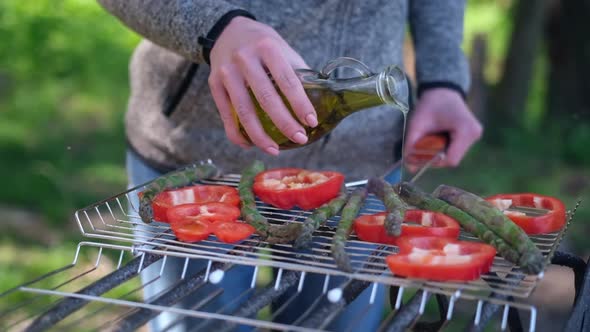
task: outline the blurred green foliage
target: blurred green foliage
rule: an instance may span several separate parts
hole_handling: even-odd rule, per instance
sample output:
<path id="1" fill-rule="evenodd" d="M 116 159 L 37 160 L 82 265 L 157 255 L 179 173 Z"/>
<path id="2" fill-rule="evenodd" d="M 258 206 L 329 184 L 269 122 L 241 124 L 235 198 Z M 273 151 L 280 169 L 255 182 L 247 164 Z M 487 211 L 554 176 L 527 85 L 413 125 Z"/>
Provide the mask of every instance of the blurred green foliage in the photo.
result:
<path id="1" fill-rule="evenodd" d="M 0 195 L 0 202 L 40 211 L 52 224 L 59 225 L 69 221 L 73 209 L 125 188 L 123 118 L 128 91 L 127 68 L 130 55 L 139 38 L 120 24 L 93 1 L 70 0 L 58 1 L 45 0 L 32 2 L 12 0 L 0 2 L 0 38 L 2 45 L 0 56 L 0 107 L 2 114 L 0 125 L 0 171 L 4 179 Z"/>

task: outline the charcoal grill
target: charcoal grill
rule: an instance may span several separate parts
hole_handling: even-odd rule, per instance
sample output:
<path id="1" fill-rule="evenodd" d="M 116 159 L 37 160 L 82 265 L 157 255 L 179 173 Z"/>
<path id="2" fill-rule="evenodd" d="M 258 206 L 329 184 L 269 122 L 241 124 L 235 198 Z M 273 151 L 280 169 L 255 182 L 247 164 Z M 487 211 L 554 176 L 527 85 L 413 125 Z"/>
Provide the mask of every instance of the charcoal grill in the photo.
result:
<path id="1" fill-rule="evenodd" d="M 412 310 L 411 320 L 402 325 L 423 330 L 444 330 L 460 323 L 475 330 L 485 327 L 492 321 L 501 329 L 536 331 L 537 309 L 526 301 L 544 275 L 526 275 L 516 266 L 500 257 L 496 257 L 490 272 L 472 282 L 440 282 L 403 278 L 392 274 L 385 263 L 385 256 L 397 251 L 396 246 L 384 245 L 369 247 L 353 235 L 346 244 L 352 261 L 359 266 L 352 274 L 338 270 L 330 255 L 330 243 L 338 218 L 332 218 L 314 234 L 314 245 L 310 252 L 293 254 L 289 245 L 270 245 L 255 236 L 234 245 L 219 246 L 213 237 L 197 243 L 178 242 L 167 225 L 157 223 L 146 226 L 132 211 L 138 211 L 131 198 L 144 189 L 142 185 L 79 210 L 75 215 L 81 233 L 92 240 L 79 243 L 71 264 L 50 272 L 0 295 L 0 299 L 8 300 L 28 292 L 29 299 L 0 314 L 1 327 L 16 331 L 39 326 L 51 327 L 57 330 L 131 330 L 143 325 L 147 319 L 163 312 L 172 312 L 182 316 L 220 322 L 226 326 L 248 325 L 260 330 L 321 331 L 364 289 L 371 289 L 371 296 L 366 302 L 366 308 L 377 304 L 374 296 L 380 286 L 389 289 L 391 313 L 383 319 L 380 330 L 391 330 L 403 312 Z M 279 292 L 292 286 L 295 298 L 306 285 L 306 276 L 312 274 L 324 277 L 323 287 L 312 307 L 291 324 L 275 323 L 276 314 L 268 313 L 268 302 L 249 309 L 207 311 L 204 305 L 223 292 L 223 288 L 214 288 L 193 308 L 174 307 L 181 297 L 207 285 L 216 285 L 228 269 L 238 266 L 252 266 L 251 287 L 240 297 L 244 299 L 256 291 Z M 549 263 L 554 259 L 559 264 L 574 267 L 576 273 L 576 294 L 581 288 L 586 264 L 577 257 L 570 257 L 556 250 L 575 214 L 577 206 L 568 212 L 567 225 L 559 232 L 531 237 Z M 174 286 L 151 298 L 142 298 L 142 287 L 137 273 L 153 267 L 153 262 L 163 260 L 159 272 L 151 283 L 158 283 L 170 257 L 184 258 L 184 268 Z M 259 209 L 271 223 L 283 224 L 302 221 L 309 212 L 297 210 L 285 211 L 257 202 Z M 235 174 L 225 174 L 200 183 L 237 186 L 240 176 Z M 385 210 L 382 203 L 370 194 L 361 213 L 366 214 Z M 438 303 L 439 320 L 433 322 L 423 322 L 429 304 Z M 187 274 L 187 267 L 193 259 L 206 262 L 206 269 L 194 275 Z M 19 316 L 23 305 L 35 310 L 33 317 Z M 314 314 L 323 309 L 331 312 L 316 324 Z M 80 255 L 93 258 L 95 263 L 91 265 L 80 263 Z M 462 232 L 459 238 L 470 241 L 479 241 L 470 234 Z M 330 282 L 334 276 L 345 276 L 345 283 Z M 349 326 L 351 331 L 363 330 L 362 326 Z M 350 189 L 363 183 L 358 182 L 346 184 Z M 278 311 L 286 310 L 292 297 Z M 103 258 L 115 257 L 116 265 Z M 30 325 L 39 322 L 41 316 L 45 325 Z"/>

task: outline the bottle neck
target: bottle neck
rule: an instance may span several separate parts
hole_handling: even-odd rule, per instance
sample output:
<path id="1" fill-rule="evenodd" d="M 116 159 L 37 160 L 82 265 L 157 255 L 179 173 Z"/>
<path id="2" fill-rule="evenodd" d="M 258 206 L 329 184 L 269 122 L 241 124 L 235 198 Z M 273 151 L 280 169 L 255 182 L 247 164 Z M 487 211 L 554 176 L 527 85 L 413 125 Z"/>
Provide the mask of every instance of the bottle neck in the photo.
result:
<path id="1" fill-rule="evenodd" d="M 329 88 L 336 93 L 341 102 L 348 109 L 344 112 L 349 113 L 385 104 L 388 104 L 396 107 L 405 113 L 408 111 L 408 82 L 404 73 L 398 67 L 390 66 L 380 73 L 369 76 L 346 79 L 339 79 L 327 81 Z"/>
<path id="2" fill-rule="evenodd" d="M 398 66 L 390 66 L 377 75 L 376 84 L 376 90 L 377 94 L 383 103 L 393 105 L 399 108 L 402 112 L 407 113 L 409 110 L 408 102 L 409 96 L 409 90 L 408 81 L 403 71 Z"/>

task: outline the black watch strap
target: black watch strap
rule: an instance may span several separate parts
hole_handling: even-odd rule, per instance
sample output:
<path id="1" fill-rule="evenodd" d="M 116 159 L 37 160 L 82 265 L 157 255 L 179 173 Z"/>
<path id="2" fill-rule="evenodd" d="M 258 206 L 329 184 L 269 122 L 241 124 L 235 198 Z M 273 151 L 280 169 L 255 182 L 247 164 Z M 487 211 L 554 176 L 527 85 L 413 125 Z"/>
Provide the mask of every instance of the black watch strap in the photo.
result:
<path id="1" fill-rule="evenodd" d="M 445 88 L 456 91 L 461 95 L 464 100 L 466 100 L 466 93 L 461 86 L 455 83 L 447 81 L 435 81 L 431 82 L 425 82 L 418 84 L 417 93 L 418 98 L 427 90 L 435 88 Z"/>
<path id="2" fill-rule="evenodd" d="M 210 65 L 210 53 L 217 39 L 225 28 L 230 22 L 234 18 L 238 16 L 242 16 L 257 20 L 252 14 L 247 11 L 239 9 L 229 11 L 225 14 L 216 22 L 208 33 L 206 37 L 200 36 L 199 35 L 198 42 L 202 46 L 203 50 L 203 57 L 206 63 Z"/>

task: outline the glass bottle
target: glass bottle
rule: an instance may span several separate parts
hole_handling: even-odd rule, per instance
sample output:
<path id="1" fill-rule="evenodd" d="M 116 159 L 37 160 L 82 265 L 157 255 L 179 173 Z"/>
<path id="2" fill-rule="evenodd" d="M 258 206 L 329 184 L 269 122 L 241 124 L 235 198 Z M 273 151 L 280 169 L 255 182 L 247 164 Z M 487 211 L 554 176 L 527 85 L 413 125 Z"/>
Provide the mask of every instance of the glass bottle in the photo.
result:
<path id="1" fill-rule="evenodd" d="M 303 85 L 305 91 L 317 114 L 318 124 L 314 129 L 303 124 L 308 138 L 306 144 L 295 143 L 281 133 L 264 110 L 262 109 L 251 91 L 250 92 L 258 117 L 267 134 L 278 144 L 280 149 L 290 149 L 310 144 L 321 138 L 336 127 L 344 118 L 353 113 L 380 105 L 387 104 L 395 106 L 406 114 L 408 110 L 409 87 L 404 73 L 398 66 L 390 66 L 379 73 L 374 73 L 364 64 L 356 59 L 341 57 L 328 62 L 320 72 L 308 69 L 298 69 L 296 72 Z M 343 67 L 352 68 L 358 72 L 360 76 L 349 78 L 336 78 L 332 76 L 335 70 Z M 297 119 L 289 105 L 287 100 L 275 84 L 279 94 L 295 119 Z M 243 136 L 248 140 L 248 135 L 240 123 L 239 127 Z"/>

